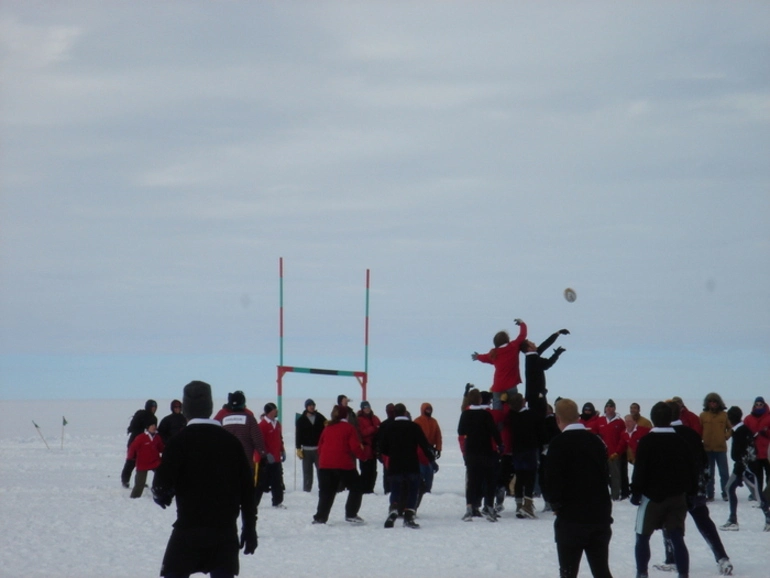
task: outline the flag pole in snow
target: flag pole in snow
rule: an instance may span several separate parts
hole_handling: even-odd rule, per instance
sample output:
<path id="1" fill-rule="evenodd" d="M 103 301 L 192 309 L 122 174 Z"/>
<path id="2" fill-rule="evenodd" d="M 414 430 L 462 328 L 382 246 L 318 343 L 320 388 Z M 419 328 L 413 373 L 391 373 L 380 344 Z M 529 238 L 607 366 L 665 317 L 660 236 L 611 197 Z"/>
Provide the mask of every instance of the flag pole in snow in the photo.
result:
<path id="1" fill-rule="evenodd" d="M 47 449 L 51 450 L 47 443 L 41 432 L 40 427 L 39 425 L 34 422 L 34 420 L 32 420 L 32 422 L 37 431 L 47 448 Z"/>
<path id="2" fill-rule="evenodd" d="M 64 435 L 64 428 L 68 423 L 65 417 L 63 415 L 62 420 L 62 427 L 61 444 L 61 448 L 63 451 Z"/>

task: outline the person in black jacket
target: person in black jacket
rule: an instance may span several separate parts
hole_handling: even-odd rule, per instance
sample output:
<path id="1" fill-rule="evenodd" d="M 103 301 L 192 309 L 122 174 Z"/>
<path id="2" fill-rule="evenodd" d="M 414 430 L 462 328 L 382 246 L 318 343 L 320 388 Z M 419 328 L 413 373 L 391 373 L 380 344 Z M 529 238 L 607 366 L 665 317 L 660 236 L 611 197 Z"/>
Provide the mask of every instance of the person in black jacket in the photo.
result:
<path id="1" fill-rule="evenodd" d="M 239 573 L 239 549 L 243 548 L 244 554 L 254 554 L 258 544 L 256 526 L 257 518 L 254 487 L 250 467 L 241 444 L 235 436 L 223 429 L 219 422 L 210 418 L 213 407 L 210 384 L 195 380 L 184 387 L 183 413 L 189 420 L 187 426 L 179 433 L 171 438 L 164 452 L 163 460 L 155 475 L 152 488 L 154 501 L 164 509 L 176 498 L 177 518 L 167 545 L 160 572 L 161 576 L 177 578 L 200 572 L 223 578 L 230 578 Z M 243 524 L 239 542 L 237 523 L 239 515 Z"/>
<path id="2" fill-rule="evenodd" d="M 681 406 L 673 400 L 666 400 L 667 405 L 671 408 L 673 420 L 671 424 L 675 431 L 685 439 L 694 457 L 698 474 L 698 482 L 696 494 L 688 496 L 688 511 L 699 531 L 712 551 L 719 568 L 720 575 L 732 575 L 733 567 L 722 542 L 715 524 L 711 518 L 707 502 L 708 458 L 700 435 L 693 429 L 683 424 L 680 418 Z M 667 571 L 676 570 L 676 566 L 673 547 L 667 535 L 667 530 L 663 529 L 663 533 L 666 558 L 664 564 L 655 566 L 656 569 Z"/>
<path id="3" fill-rule="evenodd" d="M 756 458 L 753 432 L 742 423 L 743 412 L 738 406 L 731 406 L 727 412 L 727 416 L 732 428 L 732 438 L 731 457 L 734 463 L 732 472 L 725 487 L 729 500 L 730 511 L 729 518 L 726 524 L 719 526 L 721 530 L 738 531 L 739 527 L 737 519 L 737 501 L 736 489 L 745 483 L 751 493 L 758 502 L 765 516 L 764 532 L 770 532 L 770 510 L 764 494 L 760 493 L 755 475 L 749 466 Z"/>
<path id="4" fill-rule="evenodd" d="M 419 446 L 430 461 L 434 471 L 437 470 L 434 453 L 421 427 L 409 419 L 405 405 L 397 402 L 394 407 L 394 420 L 379 440 L 379 452 L 388 458 L 388 472 L 391 488 L 389 514 L 385 523 L 385 528 L 391 528 L 399 514 L 399 508 L 402 498 L 402 489 L 406 489 L 406 497 L 404 513 L 404 527 L 420 528 L 414 520 L 421 478 L 418 451 Z"/>
<path id="5" fill-rule="evenodd" d="M 609 544 L 612 534 L 612 503 L 607 482 L 608 472 L 606 447 L 598 436 L 592 433 L 580 422 L 577 404 L 572 399 L 562 398 L 557 401 L 555 407 L 556 421 L 562 432 L 554 437 L 549 443 L 543 489 L 545 498 L 555 513 L 554 530 L 561 578 L 577 578 L 581 559 L 584 551 L 594 578 L 612 578 L 609 568 Z"/>
<path id="6" fill-rule="evenodd" d="M 637 578 L 647 578 L 650 555 L 650 538 L 655 529 L 665 529 L 672 545 L 679 577 L 686 578 L 689 574 L 689 553 L 684 541 L 685 521 L 688 509 L 687 497 L 697 492 L 697 472 L 692 452 L 686 441 L 671 426 L 673 410 L 664 402 L 658 402 L 651 408 L 651 418 L 654 426 L 648 435 L 640 438 L 631 485 L 631 503 L 640 507 L 637 513 L 635 554 L 637 569 Z"/>
<path id="7" fill-rule="evenodd" d="M 475 505 L 480 503 L 483 495 L 484 503 L 483 515 L 491 522 L 497 521 L 498 516 L 495 510 L 495 487 L 499 457 L 503 450 L 501 435 L 491 414 L 485 406 L 481 406 L 481 392 L 475 388 L 470 390 L 466 396 L 468 407 L 462 411 L 458 425 L 458 435 L 464 439 L 464 460 L 466 467 L 466 512 L 462 520 L 471 521 L 474 515 L 473 509 Z"/>
<path id="8" fill-rule="evenodd" d="M 313 486 L 314 468 L 317 476 L 318 462 L 318 442 L 327 420 L 322 414 L 316 411 L 316 405 L 313 399 L 306 399 L 305 404 L 305 410 L 297 419 L 295 425 L 295 441 L 296 455 L 302 462 L 303 484 L 303 491 L 311 493 Z"/>
<path id="9" fill-rule="evenodd" d="M 515 481 L 514 491 L 516 506 L 516 518 L 536 518 L 533 499 L 536 474 L 538 465 L 538 455 L 542 437 L 542 418 L 524 405 L 524 398 L 519 392 L 509 397 L 508 402 L 510 409 L 507 415 L 505 424 L 510 434 L 511 446 L 511 463 Z"/>
<path id="10" fill-rule="evenodd" d="M 128 448 L 136 437 L 144 432 L 150 424 L 157 426 L 158 421 L 155 415 L 157 408 L 157 401 L 150 399 L 146 401 L 144 409 L 137 410 L 133 416 L 127 429 L 127 434 L 129 437 L 127 443 Z M 135 465 L 135 460 L 126 458 L 121 475 L 121 481 L 124 488 L 129 488 L 130 481 Z"/>
<path id="11" fill-rule="evenodd" d="M 187 420 L 182 413 L 182 402 L 175 399 L 170 404 L 171 413 L 163 418 L 158 426 L 158 432 L 165 445 L 167 444 L 169 439 L 184 428 L 187 422 Z"/>
<path id="12" fill-rule="evenodd" d="M 550 336 L 538 346 L 534 342 L 526 340 L 521 344 L 520 349 L 525 355 L 525 399 L 530 410 L 543 419 L 546 414 L 547 401 L 546 397 L 547 391 L 545 373 L 559 358 L 565 349 L 561 347 L 555 349 L 553 354 L 548 358 L 541 357 L 542 353 L 555 342 L 559 335 L 570 335 L 568 329 L 561 329 Z"/>

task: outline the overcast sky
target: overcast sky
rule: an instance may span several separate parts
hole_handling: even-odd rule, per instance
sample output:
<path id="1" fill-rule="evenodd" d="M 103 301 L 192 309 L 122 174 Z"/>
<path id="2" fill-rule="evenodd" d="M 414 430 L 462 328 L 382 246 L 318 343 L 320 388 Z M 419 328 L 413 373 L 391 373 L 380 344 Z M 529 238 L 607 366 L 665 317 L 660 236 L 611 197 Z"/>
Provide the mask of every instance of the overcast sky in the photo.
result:
<path id="1" fill-rule="evenodd" d="M 548 375 L 551 392 L 589 398 L 678 395 L 699 402 L 709 390 L 742 399 L 770 392 L 770 158 L 770 5 L 764 2 L 3 2 L 0 6 L 0 398 L 173 398 L 190 379 L 209 380 L 219 398 L 238 388 L 261 400 L 274 398 L 279 349 L 279 257 L 284 257 L 285 364 L 369 372 L 370 396 L 460 396 L 466 381 L 488 388 L 493 367 L 470 361 L 471 352 L 489 350 L 494 333 L 523 317 L 535 342 L 565 326 L 573 332 L 557 342 L 568 350 Z M 299 396 L 344 391 L 357 400 L 362 394 L 354 379 L 291 375 L 284 385 Z M 371 270 L 369 365 L 364 349 L 365 270 Z M 579 298 L 569 305 L 561 294 L 573 287 Z"/>

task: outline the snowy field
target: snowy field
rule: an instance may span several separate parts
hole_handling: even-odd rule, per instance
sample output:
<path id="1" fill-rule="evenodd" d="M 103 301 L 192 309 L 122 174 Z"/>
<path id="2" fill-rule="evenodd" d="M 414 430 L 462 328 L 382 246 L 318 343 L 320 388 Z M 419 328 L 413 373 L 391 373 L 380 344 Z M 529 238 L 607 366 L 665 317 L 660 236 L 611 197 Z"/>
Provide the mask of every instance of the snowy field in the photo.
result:
<path id="1" fill-rule="evenodd" d="M 153 503 L 149 492 L 133 501 L 118 479 L 126 451 L 125 429 L 133 412 L 144 405 L 144 399 L 125 401 L 0 401 L 3 418 L 0 427 L 0 576 L 7 578 L 87 578 L 157 576 L 175 513 L 174 507 L 163 510 Z M 345 494 L 339 494 L 327 526 L 310 525 L 318 496 L 301 492 L 301 474 L 293 454 L 293 412 L 304 400 L 284 400 L 285 442 L 289 457 L 285 465 L 286 510 L 276 510 L 263 503 L 258 521 L 259 545 L 255 556 L 241 556 L 241 576 L 346 577 L 412 576 L 417 577 L 554 577 L 559 575 L 550 514 L 541 514 L 538 520 L 518 520 L 508 508 L 496 524 L 479 518 L 468 524 L 460 519 L 464 511 L 464 470 L 455 435 L 460 399 L 430 400 L 444 433 L 444 447 L 432 494 L 426 496 L 419 512 L 420 530 L 383 529 L 388 502 L 378 478 L 378 495 L 365 496 L 360 514 L 368 524 L 353 528 L 343 521 Z M 767 578 L 770 535 L 762 532 L 763 515 L 747 502 L 747 491 L 740 489 L 738 515 L 742 530 L 721 534 L 737 576 Z M 610 563 L 615 578 L 635 576 L 633 548 L 636 508 L 626 501 L 615 504 Z M 691 577 L 718 576 L 716 564 L 702 537 L 688 520 L 686 540 L 691 556 Z M 404 401 L 415 416 L 422 400 L 385 400 L 371 399 L 376 414 L 383 417 L 386 401 Z M 728 504 L 720 501 L 711 506 L 712 517 L 718 525 L 727 520 Z M 652 538 L 653 564 L 663 561 L 663 548 L 659 535 Z M 328 416 L 333 399 L 316 397 L 319 410 Z M 158 418 L 167 415 L 169 400 L 159 399 Z M 600 409 L 606 399 L 576 399 L 579 405 L 590 400 Z M 684 399 L 690 409 L 699 410 L 700 399 Z M 752 400 L 727 400 L 747 410 Z M 631 400 L 615 399 L 622 414 Z M 645 416 L 654 400 L 640 399 Z M 31 420 L 38 424 L 50 448 L 45 446 Z M 668 577 L 672 575 L 650 569 L 650 576 Z M 249 404 L 256 412 L 268 399 Z M 591 576 L 584 560 L 580 576 Z M 62 441 L 62 415 L 68 420 Z M 225 400 L 215 399 L 215 408 Z"/>

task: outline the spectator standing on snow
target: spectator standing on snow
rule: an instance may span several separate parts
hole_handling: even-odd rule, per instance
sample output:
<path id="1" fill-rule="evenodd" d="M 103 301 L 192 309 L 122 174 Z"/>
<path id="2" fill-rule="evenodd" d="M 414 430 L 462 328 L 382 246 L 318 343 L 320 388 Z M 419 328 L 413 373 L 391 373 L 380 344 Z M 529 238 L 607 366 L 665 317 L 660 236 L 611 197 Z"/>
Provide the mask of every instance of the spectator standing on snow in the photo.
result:
<path id="1" fill-rule="evenodd" d="M 493 339 L 494 348 L 484 355 L 474 352 L 471 356 L 473 360 L 491 364 L 495 367 L 493 383 L 491 390 L 493 394 L 493 409 L 501 409 L 503 404 L 502 394 L 511 395 L 518 392 L 518 386 L 521 382 L 519 363 L 520 346 L 527 336 L 527 326 L 522 320 L 517 318 L 514 323 L 520 328 L 518 337 L 511 343 L 509 334 L 505 331 L 498 332 Z"/>
<path id="2" fill-rule="evenodd" d="M 151 423 L 157 426 L 158 421 L 155 413 L 157 410 L 157 402 L 152 399 L 147 399 L 144 409 L 137 410 L 133 416 L 127 429 L 127 433 L 129 436 L 127 443 L 127 448 L 130 447 L 135 438 L 143 433 Z M 121 481 L 124 488 L 128 488 L 132 473 L 135 467 L 135 461 L 127 458 L 121 473 Z"/>
<path id="3" fill-rule="evenodd" d="M 177 516 L 163 559 L 160 575 L 168 577 L 185 577 L 197 572 L 208 573 L 218 578 L 230 578 L 239 573 L 239 549 L 243 548 L 244 554 L 254 554 L 258 544 L 256 525 L 257 520 L 252 477 L 242 447 L 234 436 L 223 430 L 220 423 L 210 418 L 213 408 L 210 385 L 200 381 L 193 381 L 184 387 L 183 413 L 188 419 L 188 424 L 180 433 L 170 439 L 164 453 L 164 458 L 155 476 L 152 488 L 155 502 L 165 509 L 176 498 Z M 239 515 L 243 526 L 239 542 L 237 522 Z"/>
<path id="4" fill-rule="evenodd" d="M 277 407 L 274 403 L 270 402 L 264 406 L 264 412 L 261 417 L 259 424 L 265 446 L 265 459 L 260 460 L 256 491 L 256 505 L 259 506 L 262 496 L 265 492 L 270 491 L 272 496 L 272 507 L 277 508 L 283 508 L 284 491 L 283 470 L 282 463 L 287 459 L 283 440 L 281 423 L 277 421 Z"/>
<path id="5" fill-rule="evenodd" d="M 723 500 L 727 501 L 726 486 L 729 475 L 727 452 L 727 441 L 730 437 L 731 430 L 726 411 L 726 407 L 720 395 L 713 392 L 704 397 L 704 410 L 699 417 L 702 430 L 702 438 L 709 462 L 709 471 L 710 477 L 708 487 L 708 500 L 713 501 L 715 497 L 715 470 L 719 472 L 721 493 Z"/>
<path id="6" fill-rule="evenodd" d="M 157 430 L 162 439 L 165 444 L 174 435 L 180 432 L 185 426 L 187 421 L 182 412 L 182 402 L 176 399 L 171 402 L 170 407 L 171 413 L 163 418 L 158 426 Z"/>
<path id="7" fill-rule="evenodd" d="M 348 408 L 337 404 L 332 410 L 330 420 L 320 436 L 318 449 L 319 453 L 319 490 L 317 510 L 313 518 L 313 524 L 326 524 L 337 493 L 340 486 L 348 489 L 348 496 L 345 506 L 345 520 L 354 525 L 363 524 L 364 520 L 358 516 L 363 496 L 359 474 L 356 468 L 356 459 L 360 459 L 364 455 L 357 431 L 354 426 L 347 421 Z"/>
<path id="8" fill-rule="evenodd" d="M 635 554 L 638 578 L 647 578 L 650 556 L 650 537 L 656 529 L 664 529 L 672 545 L 679 576 L 685 578 L 689 575 L 689 553 L 684 541 L 685 520 L 688 509 L 688 496 L 697 491 L 697 473 L 692 452 L 686 441 L 671 427 L 672 411 L 665 402 L 658 402 L 651 408 L 651 418 L 654 426 L 650 433 L 642 438 L 639 442 L 631 486 L 631 502 L 639 507 L 637 514 Z"/>
<path id="9" fill-rule="evenodd" d="M 542 357 L 543 353 L 555 342 L 559 335 L 569 335 L 569 330 L 561 329 L 551 335 L 539 345 L 529 340 L 525 340 L 519 346 L 525 357 L 525 392 L 524 396 L 529 410 L 542 419 L 546 416 L 547 398 L 547 393 L 545 372 L 557 361 L 565 349 L 561 347 L 555 349 L 553 354 L 547 358 Z"/>
<path id="10" fill-rule="evenodd" d="M 647 418 L 641 415 L 640 410 L 640 406 L 637 402 L 632 402 L 629 407 L 629 414 L 633 420 L 638 426 L 643 427 L 648 429 L 652 429 L 652 425 L 651 421 Z"/>
<path id="11" fill-rule="evenodd" d="M 756 477 L 748 466 L 757 457 L 754 442 L 754 434 L 745 425 L 742 421 L 742 411 L 738 406 L 733 406 L 726 412 L 732 429 L 733 437 L 731 452 L 731 456 L 734 466 L 726 487 L 729 499 L 730 512 L 728 521 L 719 529 L 735 531 L 739 530 L 737 518 L 737 507 L 738 501 L 736 493 L 737 487 L 745 484 L 760 506 L 765 518 L 764 532 L 770 532 L 770 508 L 764 495 L 759 492 L 756 482 Z"/>
<path id="12" fill-rule="evenodd" d="M 579 417 L 576 403 L 570 399 L 562 398 L 555 403 L 556 420 L 561 432 L 549 442 L 543 489 L 545 498 L 555 513 L 554 530 L 561 578 L 577 578 L 581 559 L 584 552 L 594 578 L 612 578 L 608 563 L 610 542 L 612 534 L 612 504 L 607 483 L 608 472 L 606 447 L 598 437 L 585 428 Z"/>
<path id="13" fill-rule="evenodd" d="M 381 424 L 380 418 L 375 415 L 368 401 L 362 401 L 360 405 L 360 410 L 357 415 L 357 425 L 359 433 L 364 450 L 364 458 L 359 462 L 362 488 L 363 494 L 370 494 L 374 492 L 377 476 L 377 460 L 375 454 L 375 439 Z"/>
<path id="14" fill-rule="evenodd" d="M 135 461 L 136 466 L 136 471 L 134 479 L 134 486 L 130 495 L 131 498 L 137 498 L 141 497 L 146 484 L 148 471 L 154 471 L 159 467 L 164 446 L 162 439 L 158 434 L 156 425 L 151 423 L 144 432 L 135 438 L 128 450 L 127 455 L 128 459 Z"/>
<path id="15" fill-rule="evenodd" d="M 442 435 L 440 426 L 438 422 L 433 416 L 433 407 L 429 402 L 423 402 L 420 408 L 420 414 L 413 422 L 420 426 L 427 440 L 433 451 L 435 460 L 440 459 L 442 448 Z M 423 484 L 424 493 L 430 493 L 432 489 L 434 473 L 434 468 L 428 456 L 423 452 L 419 450 L 420 466 L 420 472 Z"/>
<path id="16" fill-rule="evenodd" d="M 680 407 L 680 419 L 685 426 L 689 427 L 695 431 L 701 436 L 703 432 L 699 416 L 688 409 L 685 405 L 681 397 L 677 396 L 672 397 L 672 401 L 676 402 Z"/>
<path id="17" fill-rule="evenodd" d="M 313 399 L 307 399 L 304 406 L 305 410 L 297 419 L 295 425 L 295 439 L 296 455 L 302 461 L 303 484 L 303 491 L 312 492 L 314 471 L 318 471 L 318 443 L 326 422 L 326 417 L 316 411 L 316 405 Z"/>
<path id="18" fill-rule="evenodd" d="M 597 421 L 598 432 L 607 447 L 610 477 L 609 481 L 612 499 L 616 501 L 627 496 L 622 496 L 621 490 L 622 482 L 622 474 L 621 470 L 624 463 L 622 455 L 625 450 L 624 440 L 623 438 L 626 431 L 625 422 L 616 412 L 616 406 L 613 400 L 609 399 L 605 405 L 604 413 Z"/>
<path id="19" fill-rule="evenodd" d="M 744 425 L 750 429 L 755 435 L 754 439 L 756 452 L 756 458 L 749 466 L 751 470 L 756 476 L 756 481 L 759 492 L 762 493 L 765 486 L 764 480 L 767 480 L 767 485 L 770 486 L 770 462 L 768 459 L 768 451 L 770 444 L 770 413 L 763 397 L 759 396 L 754 401 L 751 412 L 743 420 Z"/>
<path id="20" fill-rule="evenodd" d="M 593 433 L 598 434 L 598 424 L 599 416 L 596 412 L 594 404 L 590 402 L 586 402 L 583 406 L 580 416 L 580 420 L 587 429 Z"/>

